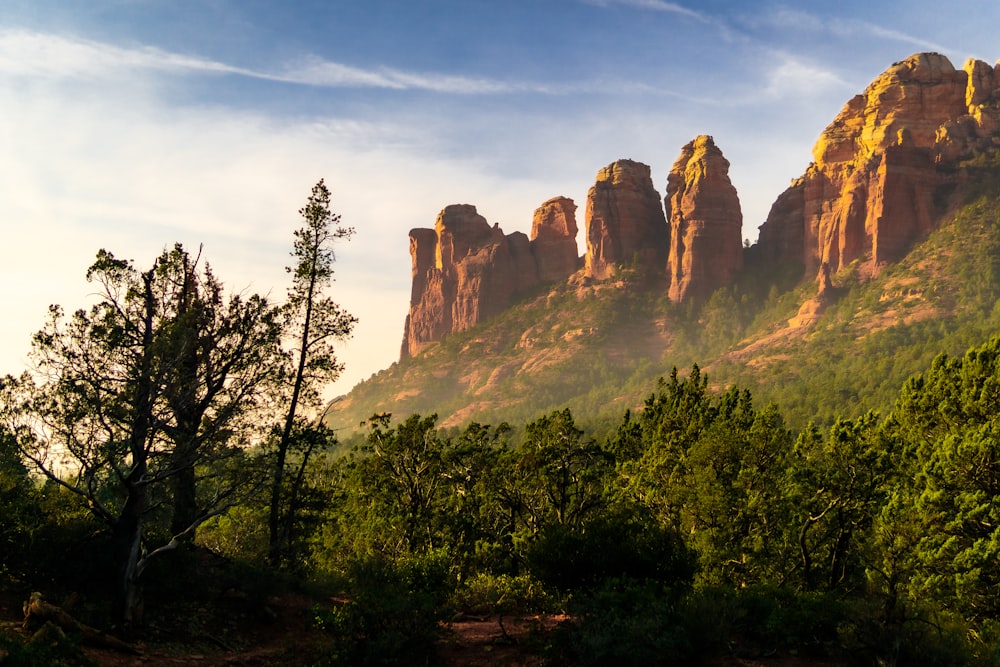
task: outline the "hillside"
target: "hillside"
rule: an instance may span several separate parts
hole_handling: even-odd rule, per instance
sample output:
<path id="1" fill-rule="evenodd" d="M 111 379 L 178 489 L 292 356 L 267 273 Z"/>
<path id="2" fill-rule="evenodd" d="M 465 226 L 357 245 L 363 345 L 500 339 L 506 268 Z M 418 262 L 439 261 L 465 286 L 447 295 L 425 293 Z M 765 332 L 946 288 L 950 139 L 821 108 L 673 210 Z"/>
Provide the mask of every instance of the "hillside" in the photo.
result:
<path id="1" fill-rule="evenodd" d="M 960 70 L 939 54 L 918 54 L 889 68 L 851 101 L 821 134 L 806 173 L 778 196 L 754 246 L 739 248 L 740 202 L 728 178 L 728 163 L 710 137 L 698 137 L 685 147 L 671 170 L 662 207 L 646 166 L 623 159 L 599 171 L 585 208 L 586 253 L 573 268 L 564 258 L 566 240 L 576 234 L 575 204 L 563 198 L 551 200 L 536 212 L 534 236 L 506 235 L 467 206 L 445 208 L 435 228 L 410 232 L 414 285 L 401 360 L 360 385 L 333 406 L 327 418 L 334 427 L 351 430 L 373 413 L 438 413 L 443 423 L 522 421 L 564 405 L 608 426 L 643 399 L 660 375 L 698 363 L 718 387 L 734 383 L 750 388 L 760 401 L 775 401 L 795 426 L 886 407 L 903 380 L 943 351 L 955 354 L 984 340 L 1000 326 L 998 258 L 1000 103 L 995 69 L 972 59 Z"/>

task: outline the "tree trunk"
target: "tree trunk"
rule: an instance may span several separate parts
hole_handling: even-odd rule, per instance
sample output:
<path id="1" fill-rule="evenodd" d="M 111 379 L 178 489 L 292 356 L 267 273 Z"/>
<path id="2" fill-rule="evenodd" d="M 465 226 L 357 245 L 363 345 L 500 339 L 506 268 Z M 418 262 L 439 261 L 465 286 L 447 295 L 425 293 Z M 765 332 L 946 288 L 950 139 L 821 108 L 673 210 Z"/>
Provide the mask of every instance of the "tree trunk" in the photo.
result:
<path id="1" fill-rule="evenodd" d="M 113 532 L 112 553 L 113 562 L 116 564 L 114 602 L 114 619 L 125 634 L 131 634 L 142 622 L 143 605 L 142 590 L 140 584 L 143 531 L 143 508 L 145 504 L 145 490 L 130 483 L 129 495 Z"/>

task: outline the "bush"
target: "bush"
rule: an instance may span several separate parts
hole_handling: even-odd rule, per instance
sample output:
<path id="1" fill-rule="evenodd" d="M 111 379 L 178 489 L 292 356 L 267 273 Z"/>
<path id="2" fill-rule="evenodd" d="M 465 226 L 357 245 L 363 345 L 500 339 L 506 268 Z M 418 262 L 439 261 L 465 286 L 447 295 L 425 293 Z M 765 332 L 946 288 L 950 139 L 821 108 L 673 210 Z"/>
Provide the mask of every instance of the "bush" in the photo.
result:
<path id="1" fill-rule="evenodd" d="M 475 614 L 547 612 L 554 608 L 556 601 L 544 588 L 538 580 L 528 575 L 501 575 L 479 574 L 457 589 L 453 597 L 453 606 L 460 611 Z"/>
<path id="2" fill-rule="evenodd" d="M 0 663 L 5 667 L 95 667 L 95 663 L 87 659 L 77 644 L 69 638 L 55 625 L 47 623 L 25 644 L 0 632 Z"/>
<path id="3" fill-rule="evenodd" d="M 587 667 L 592 665 L 639 666 L 672 665 L 690 663 L 697 655 L 687 635 L 687 629 L 679 612 L 679 595 L 655 583 L 608 579 L 596 589 L 574 599 L 571 609 L 573 620 L 563 624 L 554 632 L 546 653 L 548 664 Z"/>
<path id="4" fill-rule="evenodd" d="M 445 554 L 432 553 L 394 561 L 378 558 L 370 558 L 356 562 L 349 568 L 347 601 L 335 607 L 317 607 L 314 611 L 314 623 L 331 634 L 333 643 L 321 664 L 376 666 L 423 664 L 431 659 L 440 631 L 440 622 L 449 616 L 447 604 L 454 585 Z"/>
<path id="5" fill-rule="evenodd" d="M 676 532 L 659 524 L 649 515 L 638 510 L 619 510 L 595 519 L 579 528 L 563 525 L 550 525 L 528 548 L 526 558 L 530 571 L 544 584 L 565 592 L 598 587 L 606 580 L 624 578 L 640 581 L 654 581 L 673 586 L 691 584 L 695 570 L 694 556 L 685 546 Z"/>

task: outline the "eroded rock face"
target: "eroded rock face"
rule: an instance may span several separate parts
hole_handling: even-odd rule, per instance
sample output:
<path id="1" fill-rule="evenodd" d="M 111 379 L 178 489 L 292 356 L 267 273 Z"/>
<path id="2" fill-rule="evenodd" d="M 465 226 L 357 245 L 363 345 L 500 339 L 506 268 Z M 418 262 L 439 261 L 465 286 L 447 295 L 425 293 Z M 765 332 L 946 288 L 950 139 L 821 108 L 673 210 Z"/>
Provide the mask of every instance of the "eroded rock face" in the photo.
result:
<path id="1" fill-rule="evenodd" d="M 509 306 L 515 294 L 536 285 L 538 278 L 527 237 L 521 232 L 506 237 L 497 225 L 492 226 L 470 205 L 453 205 L 445 208 L 439 215 L 434 229 L 415 229 L 410 232 L 410 249 L 412 261 L 412 282 L 410 311 L 406 320 L 401 357 L 406 358 L 416 354 L 430 343 L 440 340 L 445 334 L 465 330 L 501 312 Z"/>
<path id="2" fill-rule="evenodd" d="M 534 212 L 531 235 L 531 248 L 537 267 L 538 278 L 542 282 L 552 282 L 566 279 L 578 269 L 579 259 L 576 239 L 578 231 L 575 214 L 577 208 L 573 200 L 565 197 L 555 197 L 545 202 Z"/>
<path id="3" fill-rule="evenodd" d="M 732 284 L 743 265 L 742 232 L 742 215 L 738 195 L 729 178 L 729 164 L 710 136 L 703 135 L 684 146 L 668 177 L 667 193 L 664 201 L 667 221 L 670 229 L 669 254 L 667 269 L 669 280 L 669 298 L 676 302 L 702 301 L 717 289 Z"/>
<path id="4" fill-rule="evenodd" d="M 619 160 L 599 171 L 594 185 L 588 193 L 585 224 L 586 236 L 585 272 L 587 276 L 600 280 L 612 277 L 619 265 L 637 260 L 642 266 L 661 270 L 667 254 L 668 232 L 659 195 L 653 186 L 649 166 L 630 160 Z"/>
<path id="5" fill-rule="evenodd" d="M 1000 96 L 997 69 L 980 61 L 970 60 L 960 71 L 943 55 L 924 52 L 897 63 L 873 81 L 863 93 L 850 100 L 821 135 L 813 150 L 814 163 L 776 202 L 760 231 L 758 246 L 766 262 L 801 262 L 807 275 L 816 273 L 824 262 L 835 272 L 858 259 L 865 259 L 872 275 L 887 263 L 899 259 L 917 238 L 931 230 L 951 205 L 949 196 L 962 176 L 956 164 L 979 150 L 995 148 L 1000 134 Z"/>

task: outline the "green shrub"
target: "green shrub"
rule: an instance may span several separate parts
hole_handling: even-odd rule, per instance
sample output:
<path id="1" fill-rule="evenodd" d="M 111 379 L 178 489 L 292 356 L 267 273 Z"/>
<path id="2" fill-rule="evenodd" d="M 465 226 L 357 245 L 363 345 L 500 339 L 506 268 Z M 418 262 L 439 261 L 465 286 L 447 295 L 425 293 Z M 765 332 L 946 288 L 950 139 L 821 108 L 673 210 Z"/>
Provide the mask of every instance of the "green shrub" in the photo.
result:
<path id="1" fill-rule="evenodd" d="M 675 593 L 654 582 L 608 579 L 599 587 L 574 599 L 571 609 L 572 619 L 557 628 L 546 651 L 547 663 L 554 666 L 569 665 L 580 667 L 611 665 L 626 667 L 686 664 L 692 662 L 698 654 L 689 639 L 686 626 L 680 613 L 679 598 Z"/>
<path id="2" fill-rule="evenodd" d="M 645 512 L 622 509 L 597 518 L 578 528 L 564 525 L 551 525 L 528 547 L 526 558 L 530 571 L 544 584 L 565 592 L 600 586 L 604 580 L 623 578 L 655 581 L 670 585 L 685 585 L 692 581 L 695 569 L 694 558 L 675 531 L 661 525 Z"/>
<path id="3" fill-rule="evenodd" d="M 440 623 L 450 614 L 447 604 L 454 587 L 445 554 L 432 553 L 394 561 L 378 558 L 370 558 L 356 562 L 349 568 L 347 602 L 333 607 L 318 607 L 314 609 L 314 623 L 331 634 L 332 644 L 320 665 L 380 666 L 423 664 L 431 660 L 441 628 Z"/>
<path id="4" fill-rule="evenodd" d="M 475 576 L 456 590 L 452 599 L 454 608 L 467 613 L 476 614 L 545 612 L 554 609 L 557 600 L 544 589 L 538 580 L 528 575 L 511 575 L 505 574 L 495 575 L 482 573 Z"/>

